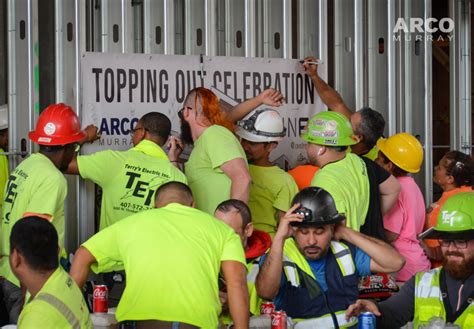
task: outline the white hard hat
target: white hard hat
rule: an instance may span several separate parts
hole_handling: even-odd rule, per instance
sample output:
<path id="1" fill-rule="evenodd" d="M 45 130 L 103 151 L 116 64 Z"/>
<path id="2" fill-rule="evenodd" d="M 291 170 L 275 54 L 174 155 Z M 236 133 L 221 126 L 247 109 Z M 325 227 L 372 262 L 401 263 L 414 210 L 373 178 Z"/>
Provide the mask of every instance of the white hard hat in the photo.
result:
<path id="1" fill-rule="evenodd" d="M 8 105 L 6 104 L 0 106 L 0 130 L 7 129 L 8 127 Z"/>
<path id="2" fill-rule="evenodd" d="M 277 111 L 270 109 L 262 109 L 258 110 L 254 110 L 243 119 L 237 123 L 236 135 L 244 139 L 253 142 L 273 142 L 282 140 L 286 133 L 286 129 L 283 125 L 282 119 L 280 115 Z"/>

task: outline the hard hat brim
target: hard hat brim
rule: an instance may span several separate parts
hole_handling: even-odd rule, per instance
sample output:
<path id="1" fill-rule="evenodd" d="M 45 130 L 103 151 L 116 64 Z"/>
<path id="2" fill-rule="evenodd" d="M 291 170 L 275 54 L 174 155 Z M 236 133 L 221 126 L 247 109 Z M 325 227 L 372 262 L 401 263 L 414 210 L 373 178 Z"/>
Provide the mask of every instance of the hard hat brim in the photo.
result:
<path id="1" fill-rule="evenodd" d="M 434 229 L 431 233 L 426 236 L 425 239 L 437 239 L 456 240 L 474 240 L 474 229 L 461 231 L 441 231 Z"/>
<path id="2" fill-rule="evenodd" d="M 35 131 L 31 131 L 28 135 L 29 139 L 36 143 L 40 145 L 51 145 L 49 146 L 65 145 L 78 142 L 84 139 L 86 136 L 85 132 L 81 130 L 77 133 L 71 136 L 62 136 L 58 137 L 50 136 L 39 134 Z"/>
<path id="3" fill-rule="evenodd" d="M 296 222 L 292 222 L 291 225 L 295 227 L 304 227 L 308 226 L 313 227 L 318 227 L 326 225 L 336 224 L 346 219 L 346 216 L 342 214 L 339 214 L 328 220 L 308 221 Z"/>
<path id="4" fill-rule="evenodd" d="M 312 144 L 322 145 L 329 146 L 349 146 L 354 145 L 358 143 L 358 141 L 350 137 L 346 137 L 340 138 L 336 140 L 332 138 L 329 138 L 325 139 L 322 137 L 317 137 L 313 136 L 308 132 L 304 132 L 306 133 L 301 134 L 300 138 L 305 141 Z"/>
<path id="5" fill-rule="evenodd" d="M 236 135 L 242 138 L 243 139 L 253 142 L 278 142 L 284 139 L 282 138 L 284 137 L 272 137 L 260 135 L 257 135 L 250 133 L 241 127 L 237 126 L 235 131 Z"/>

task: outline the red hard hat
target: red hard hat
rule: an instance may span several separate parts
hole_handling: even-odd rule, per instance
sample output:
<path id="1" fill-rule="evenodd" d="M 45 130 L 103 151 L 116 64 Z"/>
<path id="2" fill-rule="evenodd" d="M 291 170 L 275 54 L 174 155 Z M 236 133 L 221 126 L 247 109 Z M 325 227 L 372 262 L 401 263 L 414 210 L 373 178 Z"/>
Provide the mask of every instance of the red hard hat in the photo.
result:
<path id="1" fill-rule="evenodd" d="M 79 119 L 71 107 L 63 103 L 49 105 L 40 115 L 36 126 L 36 130 L 29 132 L 29 138 L 34 142 L 41 145 L 64 145 L 80 141 L 87 135 L 81 130 Z"/>

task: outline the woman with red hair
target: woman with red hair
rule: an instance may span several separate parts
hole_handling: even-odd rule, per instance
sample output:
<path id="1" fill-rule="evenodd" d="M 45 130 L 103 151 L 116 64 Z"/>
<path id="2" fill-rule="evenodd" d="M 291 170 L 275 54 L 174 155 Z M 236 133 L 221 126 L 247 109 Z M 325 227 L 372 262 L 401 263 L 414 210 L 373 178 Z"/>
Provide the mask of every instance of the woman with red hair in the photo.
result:
<path id="1" fill-rule="evenodd" d="M 231 198 L 241 200 L 247 204 L 251 179 L 249 173 L 245 154 L 238 140 L 233 133 L 233 123 L 227 119 L 226 114 L 221 110 L 217 96 L 207 88 L 199 87 L 190 91 L 185 100 L 182 108 L 178 113 L 181 123 L 181 137 L 184 143 L 195 145 L 185 166 L 185 172 L 196 203 L 197 208 L 213 215 L 216 206 L 223 201 Z"/>

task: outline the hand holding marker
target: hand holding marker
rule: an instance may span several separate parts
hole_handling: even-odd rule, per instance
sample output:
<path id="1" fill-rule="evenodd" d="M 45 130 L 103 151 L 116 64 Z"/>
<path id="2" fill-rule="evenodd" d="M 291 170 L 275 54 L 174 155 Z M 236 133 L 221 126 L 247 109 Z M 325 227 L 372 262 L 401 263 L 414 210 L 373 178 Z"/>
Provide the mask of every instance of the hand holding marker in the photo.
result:
<path id="1" fill-rule="evenodd" d="M 317 65 L 323 64 L 323 61 L 318 59 L 315 59 L 317 60 L 305 62 L 304 60 L 303 60 L 298 61 L 302 64 Z"/>

